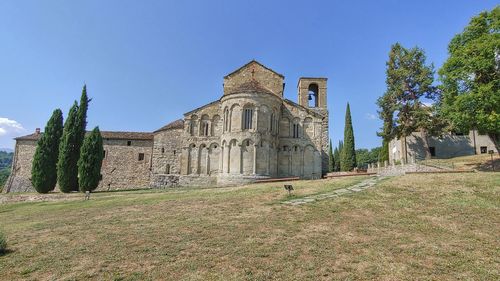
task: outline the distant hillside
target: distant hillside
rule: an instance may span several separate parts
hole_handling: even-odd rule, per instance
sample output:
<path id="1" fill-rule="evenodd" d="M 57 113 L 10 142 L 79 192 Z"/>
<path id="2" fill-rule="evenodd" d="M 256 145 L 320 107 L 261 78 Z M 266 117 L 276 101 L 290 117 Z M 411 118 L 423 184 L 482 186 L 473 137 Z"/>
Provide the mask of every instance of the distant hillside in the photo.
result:
<path id="1" fill-rule="evenodd" d="M 14 149 L 8 148 L 0 148 L 0 151 L 6 152 L 11 153 L 9 152 L 14 152 Z"/>
<path id="2" fill-rule="evenodd" d="M 7 179 L 10 174 L 13 156 L 13 152 L 10 152 L 0 151 L 0 192 L 2 188 Z"/>

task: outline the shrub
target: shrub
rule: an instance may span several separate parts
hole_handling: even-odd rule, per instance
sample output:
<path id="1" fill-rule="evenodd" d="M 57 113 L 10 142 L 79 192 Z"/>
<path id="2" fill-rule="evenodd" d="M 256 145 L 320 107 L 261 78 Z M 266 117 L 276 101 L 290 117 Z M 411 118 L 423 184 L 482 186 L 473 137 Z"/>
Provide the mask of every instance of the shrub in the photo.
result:
<path id="1" fill-rule="evenodd" d="M 1 232 L 0 233 L 0 255 L 4 254 L 6 251 L 7 247 L 7 243 L 5 235 Z"/>

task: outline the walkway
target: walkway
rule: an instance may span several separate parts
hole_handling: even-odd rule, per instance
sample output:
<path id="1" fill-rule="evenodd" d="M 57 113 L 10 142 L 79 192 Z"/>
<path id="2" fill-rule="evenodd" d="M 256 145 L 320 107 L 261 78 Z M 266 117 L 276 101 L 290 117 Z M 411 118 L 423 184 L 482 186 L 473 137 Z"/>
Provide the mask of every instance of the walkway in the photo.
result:
<path id="1" fill-rule="evenodd" d="M 300 205 L 337 197 L 354 193 L 362 191 L 369 188 L 373 187 L 380 181 L 387 177 L 383 176 L 377 176 L 365 180 L 355 185 L 351 186 L 347 188 L 337 189 L 333 191 L 327 193 L 323 193 L 290 200 L 282 202 L 283 204 L 287 204 L 295 206 L 296 205 Z"/>

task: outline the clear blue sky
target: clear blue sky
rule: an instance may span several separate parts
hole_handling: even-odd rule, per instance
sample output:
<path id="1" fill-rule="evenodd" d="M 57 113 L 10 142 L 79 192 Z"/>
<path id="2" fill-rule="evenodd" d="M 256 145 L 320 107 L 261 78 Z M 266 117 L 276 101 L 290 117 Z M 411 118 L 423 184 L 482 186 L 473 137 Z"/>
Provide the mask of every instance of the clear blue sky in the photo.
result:
<path id="1" fill-rule="evenodd" d="M 343 137 L 345 104 L 350 101 L 357 148 L 369 148 L 381 145 L 376 133 L 381 123 L 376 117 L 376 99 L 385 91 L 385 65 L 390 45 L 399 41 L 406 47 L 418 46 L 425 49 L 429 61 L 440 67 L 447 56 L 447 45 L 454 34 L 462 31 L 471 17 L 484 10 L 492 9 L 497 2 L 484 0 L 414 1 L 389 0 L 381 1 L 163 1 L 88 1 L 38 1 L 2 0 L 0 4 L 0 147 L 14 147 L 13 137 L 30 133 L 37 127 L 43 128 L 53 109 L 61 108 L 65 114 L 74 100 L 79 98 L 83 82 L 87 83 L 89 96 L 93 99 L 89 108 L 88 128 L 98 125 L 104 130 L 152 131 L 180 117 L 183 113 L 221 97 L 223 76 L 254 58 L 285 76 L 285 96 L 296 102 L 296 84 L 299 76 L 315 76 L 328 77 L 328 104 L 330 111 L 330 135 L 335 143 Z"/>

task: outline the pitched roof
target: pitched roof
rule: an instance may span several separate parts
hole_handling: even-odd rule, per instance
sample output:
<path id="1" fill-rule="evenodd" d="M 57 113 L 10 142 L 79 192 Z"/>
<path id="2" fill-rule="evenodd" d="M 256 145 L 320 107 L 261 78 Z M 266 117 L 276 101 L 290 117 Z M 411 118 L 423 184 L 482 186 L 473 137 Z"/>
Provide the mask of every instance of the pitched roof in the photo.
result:
<path id="1" fill-rule="evenodd" d="M 242 84 L 235 89 L 230 92 L 230 94 L 235 93 L 243 93 L 241 92 L 250 93 L 268 93 L 273 94 L 271 90 L 268 89 L 263 86 L 256 80 L 252 80 Z"/>
<path id="2" fill-rule="evenodd" d="M 101 136 L 105 139 L 116 139 L 139 140 L 153 140 L 153 133 L 145 132 L 132 132 L 110 131 L 101 131 Z M 40 138 L 43 133 L 34 133 L 32 134 L 23 136 L 15 138 L 15 140 L 31 140 L 36 141 Z M 87 134 L 90 133 L 88 130 Z"/>
<path id="3" fill-rule="evenodd" d="M 192 110 L 188 112 L 184 113 L 185 116 L 204 108 L 211 106 L 215 104 L 217 104 L 221 101 L 219 100 L 215 100 L 217 101 L 214 101 L 199 107 Z"/>
<path id="4" fill-rule="evenodd" d="M 254 59 L 252 60 L 234 71 L 230 73 L 223 77 L 226 78 L 227 78 L 232 75 L 238 72 L 249 65 L 253 63 L 255 63 L 259 65 L 265 69 L 270 71 L 274 73 L 283 78 L 285 77 L 281 74 L 277 72 L 272 69 L 267 67 Z"/>
<path id="5" fill-rule="evenodd" d="M 156 133 L 162 131 L 170 130 L 175 129 L 183 129 L 184 127 L 184 120 L 182 119 L 178 119 L 166 125 L 155 131 L 153 132 Z"/>

